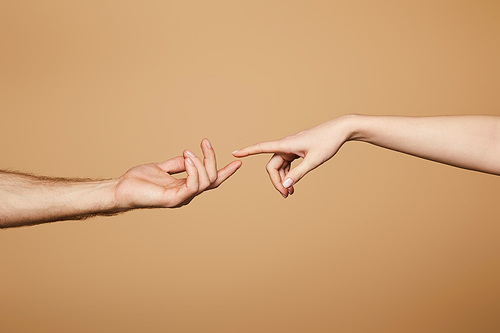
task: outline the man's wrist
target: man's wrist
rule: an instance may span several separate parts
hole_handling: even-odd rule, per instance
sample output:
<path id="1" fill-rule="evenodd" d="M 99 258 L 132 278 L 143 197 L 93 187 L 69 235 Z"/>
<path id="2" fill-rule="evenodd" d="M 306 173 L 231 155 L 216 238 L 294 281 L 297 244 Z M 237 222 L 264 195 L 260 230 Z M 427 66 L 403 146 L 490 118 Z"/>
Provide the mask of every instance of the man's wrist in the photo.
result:
<path id="1" fill-rule="evenodd" d="M 116 187 L 119 181 L 113 178 L 108 180 L 77 181 L 75 182 L 69 181 L 60 183 L 56 182 L 51 184 L 51 188 L 46 193 L 46 202 L 41 205 L 54 207 L 51 219 L 59 216 L 63 219 L 80 219 L 96 215 L 110 215 L 125 211 L 119 205 L 116 199 Z"/>
<path id="2" fill-rule="evenodd" d="M 96 213 L 102 212 L 103 213 L 109 212 L 110 213 L 119 212 L 125 210 L 122 206 L 121 208 L 119 204 L 116 197 L 116 188 L 119 182 L 118 179 L 112 179 L 108 180 L 101 180 L 94 183 L 94 188 L 93 195 L 96 199 L 95 204 L 96 206 L 92 209 L 96 209 Z"/>

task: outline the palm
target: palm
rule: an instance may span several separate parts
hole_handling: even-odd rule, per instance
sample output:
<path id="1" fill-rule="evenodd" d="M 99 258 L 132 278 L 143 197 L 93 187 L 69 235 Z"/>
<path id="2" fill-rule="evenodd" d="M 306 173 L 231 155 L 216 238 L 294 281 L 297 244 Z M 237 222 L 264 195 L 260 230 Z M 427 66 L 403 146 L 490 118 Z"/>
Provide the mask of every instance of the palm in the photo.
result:
<path id="1" fill-rule="evenodd" d="M 203 161 L 187 149 L 184 154 L 161 163 L 154 163 L 137 166 L 126 172 L 120 179 L 115 191 L 115 196 L 119 206 L 128 209 L 147 207 L 179 207 L 188 203 L 197 195 L 208 189 L 216 188 L 234 173 L 241 165 L 241 161 L 234 161 L 217 171 L 215 153 L 208 140 L 204 139 L 201 145 L 204 156 Z M 176 178 L 171 175 L 186 171 L 187 177 L 183 178 Z"/>
<path id="2" fill-rule="evenodd" d="M 129 204 L 131 208 L 140 207 L 174 207 L 183 203 L 176 199 L 176 195 L 183 185 L 184 187 L 186 183 L 186 178 L 175 178 L 156 164 L 148 164 L 135 167 L 131 169 L 123 176 L 116 193 L 117 200 Z"/>

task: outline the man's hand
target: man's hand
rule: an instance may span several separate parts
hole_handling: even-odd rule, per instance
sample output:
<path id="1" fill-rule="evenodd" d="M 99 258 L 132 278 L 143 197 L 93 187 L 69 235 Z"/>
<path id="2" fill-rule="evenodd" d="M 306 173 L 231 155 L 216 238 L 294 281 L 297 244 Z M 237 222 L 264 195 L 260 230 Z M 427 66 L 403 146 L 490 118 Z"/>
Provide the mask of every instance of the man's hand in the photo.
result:
<path id="1" fill-rule="evenodd" d="M 215 153 L 208 139 L 204 139 L 201 143 L 204 158 L 203 162 L 191 151 L 185 150 L 182 156 L 175 157 L 162 163 L 155 163 L 137 166 L 126 172 L 118 181 L 115 193 L 117 205 L 120 209 L 126 209 L 156 207 L 179 207 L 187 204 L 196 196 L 206 190 L 217 188 L 222 183 L 238 170 L 242 163 L 238 161 L 233 161 L 221 169 L 217 170 Z M 186 171 L 187 178 L 176 178 L 171 175 Z"/>
<path id="2" fill-rule="evenodd" d="M 204 156 L 203 162 L 190 151 L 186 150 L 183 155 L 162 163 L 141 165 L 131 169 L 118 179 L 103 180 L 73 179 L 42 177 L 21 173 L 0 171 L 0 228 L 23 226 L 56 221 L 83 219 L 98 215 L 110 215 L 138 208 L 171 207 L 179 207 L 187 204 L 197 195 L 208 189 L 216 188 L 234 173 L 241 165 L 241 161 L 234 161 L 217 171 L 215 154 L 208 139 L 204 139 L 201 145 Z M 186 171 L 187 178 L 175 178 L 171 175 Z"/>

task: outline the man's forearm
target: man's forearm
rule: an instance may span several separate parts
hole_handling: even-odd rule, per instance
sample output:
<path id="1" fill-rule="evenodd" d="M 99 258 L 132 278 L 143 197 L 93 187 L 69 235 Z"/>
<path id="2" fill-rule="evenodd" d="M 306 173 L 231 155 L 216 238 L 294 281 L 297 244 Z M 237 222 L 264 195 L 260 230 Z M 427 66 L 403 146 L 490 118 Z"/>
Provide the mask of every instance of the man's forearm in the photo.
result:
<path id="1" fill-rule="evenodd" d="M 60 220 L 82 219 L 96 215 L 107 215 L 116 213 L 120 211 L 116 204 L 115 195 L 116 180 L 85 180 L 38 177 L 25 174 L 0 171 L 0 228 L 29 225 Z"/>
<path id="2" fill-rule="evenodd" d="M 41 177 L 20 173 L 0 171 L 0 228 L 30 225 L 53 221 L 81 219 L 97 215 L 110 215 L 134 209 L 147 208 L 174 208 L 183 206 L 189 203 L 198 195 L 208 190 L 217 188 L 239 169 L 243 163 L 235 160 L 218 170 L 214 151 L 209 139 L 203 139 L 200 144 L 203 154 L 203 160 L 189 150 L 184 150 L 183 154 L 160 163 L 150 163 L 136 166 L 131 168 L 117 179 L 109 180 L 71 179 Z M 185 171 L 187 177 L 176 177 L 172 176 Z"/>
<path id="3" fill-rule="evenodd" d="M 355 115 L 349 118 L 350 126 L 350 139 L 367 142 L 383 147 L 435 161 L 464 168 L 495 174 L 500 174 L 500 117 L 490 116 L 459 116 L 425 117 L 367 116 Z"/>

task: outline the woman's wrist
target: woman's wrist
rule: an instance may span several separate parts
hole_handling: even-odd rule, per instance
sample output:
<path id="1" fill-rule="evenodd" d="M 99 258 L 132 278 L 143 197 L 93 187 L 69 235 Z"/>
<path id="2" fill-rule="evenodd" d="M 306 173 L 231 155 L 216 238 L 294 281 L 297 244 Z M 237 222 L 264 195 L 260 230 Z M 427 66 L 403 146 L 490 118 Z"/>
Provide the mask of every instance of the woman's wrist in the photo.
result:
<path id="1" fill-rule="evenodd" d="M 367 116 L 362 115 L 358 114 L 350 114 L 348 115 L 342 116 L 338 119 L 340 123 L 340 127 L 344 134 L 345 142 L 350 141 L 357 141 L 366 139 L 366 133 L 365 129 Z"/>

